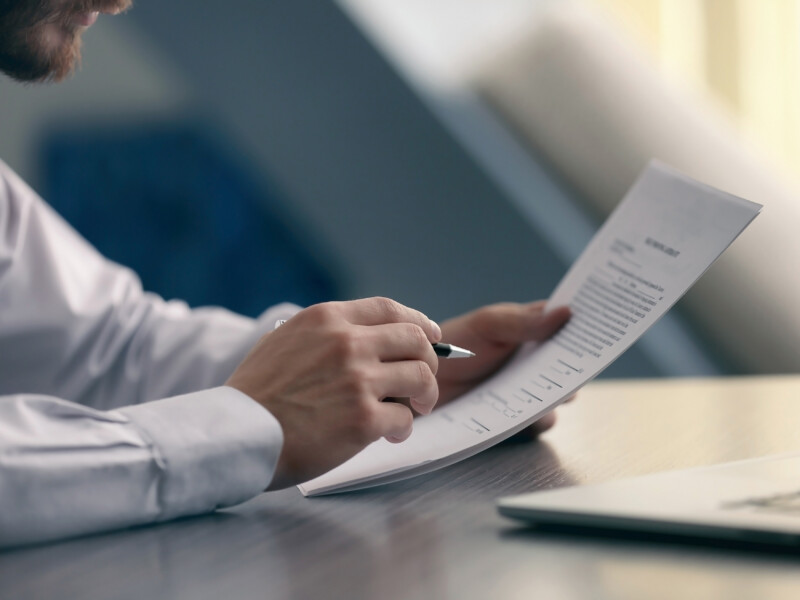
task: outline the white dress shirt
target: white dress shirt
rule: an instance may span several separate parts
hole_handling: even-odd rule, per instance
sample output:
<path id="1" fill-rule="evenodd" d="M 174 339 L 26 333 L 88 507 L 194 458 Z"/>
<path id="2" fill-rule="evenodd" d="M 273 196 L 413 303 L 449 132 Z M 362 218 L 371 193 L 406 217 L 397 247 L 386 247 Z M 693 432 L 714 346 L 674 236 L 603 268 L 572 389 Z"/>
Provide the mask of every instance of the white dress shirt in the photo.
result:
<path id="1" fill-rule="evenodd" d="M 186 304 L 143 292 L 138 278 L 129 270 L 104 259 L 4 164 L 0 161 L 0 548 L 198 514 L 239 503 L 261 493 L 270 483 L 282 443 L 281 427 L 270 413 L 247 396 L 222 384 L 261 335 L 298 310 L 292 305 L 275 306 L 255 321 L 218 308 L 189 309 Z"/>

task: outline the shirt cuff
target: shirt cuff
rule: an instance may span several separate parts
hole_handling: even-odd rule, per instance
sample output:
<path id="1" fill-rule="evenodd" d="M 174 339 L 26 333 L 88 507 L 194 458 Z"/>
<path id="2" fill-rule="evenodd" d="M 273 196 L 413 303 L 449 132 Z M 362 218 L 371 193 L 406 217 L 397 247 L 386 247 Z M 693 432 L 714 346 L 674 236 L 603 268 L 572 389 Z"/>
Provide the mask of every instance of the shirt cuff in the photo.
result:
<path id="1" fill-rule="evenodd" d="M 198 392 L 119 409 L 119 413 L 126 415 L 152 446 L 154 468 L 159 471 L 157 497 L 160 521 L 185 515 L 198 514 L 245 501 L 264 491 L 271 482 L 283 442 L 283 434 L 279 423 L 271 413 L 242 392 L 224 386 Z"/>

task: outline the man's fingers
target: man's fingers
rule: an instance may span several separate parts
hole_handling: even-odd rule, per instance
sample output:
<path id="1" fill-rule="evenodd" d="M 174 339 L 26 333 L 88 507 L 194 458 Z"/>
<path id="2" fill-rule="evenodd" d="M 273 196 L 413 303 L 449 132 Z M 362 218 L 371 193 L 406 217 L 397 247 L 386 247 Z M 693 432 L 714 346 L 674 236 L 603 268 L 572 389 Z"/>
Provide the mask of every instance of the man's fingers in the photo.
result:
<path id="1" fill-rule="evenodd" d="M 441 338 L 441 331 L 438 325 L 422 313 L 418 311 L 405 306 L 388 298 L 377 297 L 337 303 L 345 319 L 352 324 L 371 326 L 392 323 L 412 323 L 422 328 L 430 342 L 438 342 Z"/>
<path id="2" fill-rule="evenodd" d="M 427 363 L 434 375 L 438 369 L 438 359 L 432 346 L 424 331 L 416 325 L 408 323 L 400 323 L 398 324 L 380 325 L 364 328 L 364 335 L 369 336 L 376 350 L 379 360 L 386 362 L 409 360 L 421 360 Z"/>
<path id="3" fill-rule="evenodd" d="M 382 429 L 381 436 L 386 438 L 388 442 L 398 443 L 406 440 L 411 434 L 413 430 L 413 415 L 411 411 L 408 407 L 398 403 L 385 402 L 381 404 L 380 412 L 381 428 Z"/>
<path id="4" fill-rule="evenodd" d="M 567 306 L 560 306 L 540 315 L 531 326 L 529 332 L 532 340 L 543 340 L 547 339 L 557 332 L 571 317 L 571 309 Z"/>
<path id="5" fill-rule="evenodd" d="M 569 318 L 571 313 L 569 307 L 559 307 L 544 313 L 545 302 L 537 302 L 530 304 L 498 304 L 486 308 L 476 324 L 484 338 L 493 340 L 497 342 L 516 344 L 526 341 L 535 341 L 547 339 L 561 327 Z"/>
<path id="6" fill-rule="evenodd" d="M 410 404 L 414 409 L 423 414 L 428 414 L 433 410 L 439 395 L 437 382 L 434 374 L 425 362 L 411 360 L 386 363 L 380 366 L 381 374 L 378 393 L 381 398 L 410 398 Z"/>

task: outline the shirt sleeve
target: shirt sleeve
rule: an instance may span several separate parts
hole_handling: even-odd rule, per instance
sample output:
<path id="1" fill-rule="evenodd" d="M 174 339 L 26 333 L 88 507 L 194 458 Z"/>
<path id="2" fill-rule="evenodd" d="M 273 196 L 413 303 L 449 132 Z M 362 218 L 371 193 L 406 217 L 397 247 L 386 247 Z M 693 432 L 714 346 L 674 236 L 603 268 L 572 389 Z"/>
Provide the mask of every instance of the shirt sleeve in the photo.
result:
<path id="1" fill-rule="evenodd" d="M 300 309 L 288 303 L 272 307 L 256 320 L 219 308 L 190 309 L 183 301 L 166 301 L 155 294 L 144 292 L 137 276 L 132 271 L 104 258 L 7 167 L 0 161 L 0 394 L 31 393 L 56 396 L 100 409 L 110 409 L 221 386 L 262 335 L 274 328 L 276 320 L 290 317 Z"/>
<path id="2" fill-rule="evenodd" d="M 103 257 L 0 161 L 0 508 L 0 547 L 42 541 L 196 514 L 241 502 L 263 491 L 271 480 L 282 443 L 281 427 L 269 412 L 242 393 L 222 385 L 260 336 L 300 309 L 284 304 L 266 311 L 259 319 L 248 319 L 219 308 L 197 309 L 144 292 L 135 274 Z"/>
<path id="3" fill-rule="evenodd" d="M 264 491 L 271 481 L 282 443 L 281 427 L 269 412 L 233 388 L 221 387 L 111 411 L 101 411 L 48 396 L 22 395 L 0 397 L 0 548 L 51 540 L 203 513 L 244 501 Z"/>

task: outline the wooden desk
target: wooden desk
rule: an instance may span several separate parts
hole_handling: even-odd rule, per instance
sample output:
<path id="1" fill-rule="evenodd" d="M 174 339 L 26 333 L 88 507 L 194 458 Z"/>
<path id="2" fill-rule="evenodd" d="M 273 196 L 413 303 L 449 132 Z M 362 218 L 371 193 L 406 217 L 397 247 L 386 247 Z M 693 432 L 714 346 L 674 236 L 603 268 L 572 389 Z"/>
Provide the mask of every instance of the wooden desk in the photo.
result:
<path id="1" fill-rule="evenodd" d="M 537 443 L 500 446 L 438 473 L 364 492 L 328 498 L 304 499 L 295 489 L 264 495 L 236 509 L 206 517 L 0 554 L 0 597 L 12 599 L 158 599 L 225 600 L 257 598 L 282 599 L 510 599 L 695 598 L 729 600 L 752 598 L 777 600 L 800 598 L 800 556 L 728 550 L 699 546 L 533 533 L 499 517 L 492 501 L 499 495 L 595 481 L 800 449 L 800 376 L 773 378 L 608 382 L 591 384 L 574 404 L 560 408 L 560 424 Z"/>

